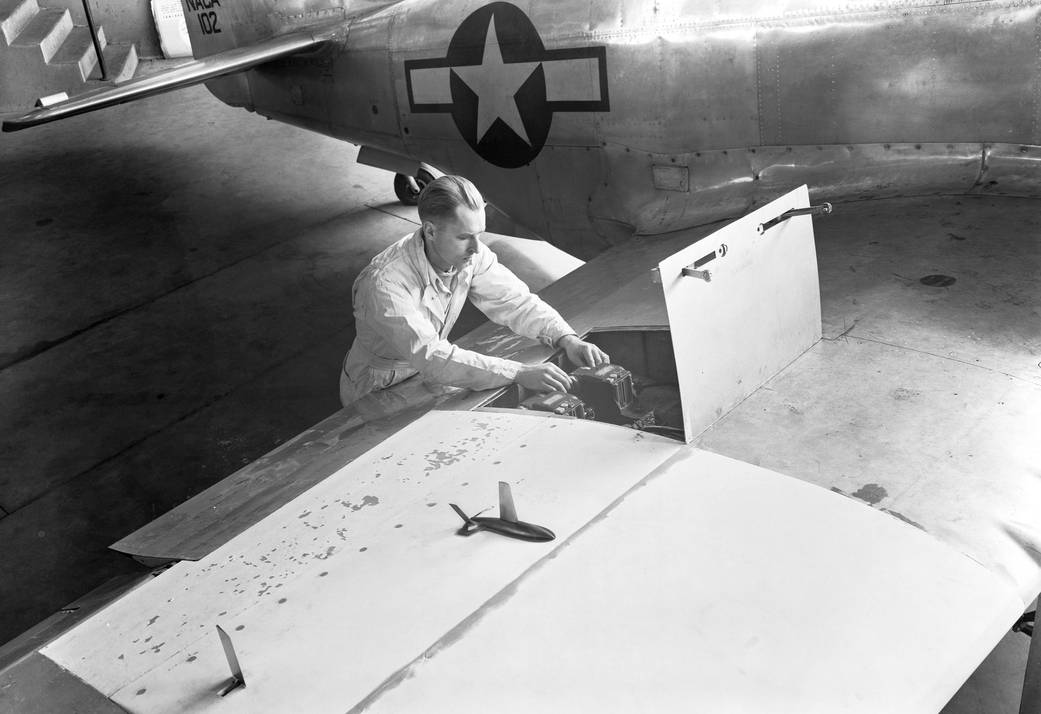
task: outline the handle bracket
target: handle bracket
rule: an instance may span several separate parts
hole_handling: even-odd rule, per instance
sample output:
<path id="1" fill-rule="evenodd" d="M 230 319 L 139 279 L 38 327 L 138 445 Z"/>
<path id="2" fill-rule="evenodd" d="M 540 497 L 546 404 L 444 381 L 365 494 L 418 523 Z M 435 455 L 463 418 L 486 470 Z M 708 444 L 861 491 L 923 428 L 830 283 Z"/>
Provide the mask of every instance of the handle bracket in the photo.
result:
<path id="1" fill-rule="evenodd" d="M 791 209 L 772 219 L 757 226 L 757 232 L 760 236 L 773 227 L 795 216 L 810 215 L 827 215 L 833 213 L 833 207 L 831 203 L 826 202 L 820 205 L 810 206 L 805 208 Z"/>

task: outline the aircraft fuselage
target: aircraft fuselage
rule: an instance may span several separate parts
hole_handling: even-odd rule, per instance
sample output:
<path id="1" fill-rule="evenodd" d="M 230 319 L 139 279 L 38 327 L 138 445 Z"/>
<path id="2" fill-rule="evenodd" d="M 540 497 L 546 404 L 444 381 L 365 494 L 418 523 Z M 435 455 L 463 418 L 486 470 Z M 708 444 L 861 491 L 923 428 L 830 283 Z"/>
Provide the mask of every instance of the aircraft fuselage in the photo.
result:
<path id="1" fill-rule="evenodd" d="M 210 84 L 217 96 L 273 118 L 472 177 L 489 200 L 520 223 L 564 249 L 586 258 L 633 234 L 661 234 L 738 215 L 804 181 L 822 199 L 873 198 L 912 193 L 989 193 L 1036 196 L 1041 182 L 1035 166 L 1041 157 L 1041 91 L 1035 34 L 1041 3 L 862 3 L 825 11 L 809 3 L 727 3 L 571 0 L 525 4 L 409 0 L 395 3 L 348 3 L 345 7 L 299 2 L 300 23 L 322 14 L 342 14 L 346 37 L 335 47 L 309 57 L 296 57 Z M 380 11 L 351 16 L 382 4 Z"/>

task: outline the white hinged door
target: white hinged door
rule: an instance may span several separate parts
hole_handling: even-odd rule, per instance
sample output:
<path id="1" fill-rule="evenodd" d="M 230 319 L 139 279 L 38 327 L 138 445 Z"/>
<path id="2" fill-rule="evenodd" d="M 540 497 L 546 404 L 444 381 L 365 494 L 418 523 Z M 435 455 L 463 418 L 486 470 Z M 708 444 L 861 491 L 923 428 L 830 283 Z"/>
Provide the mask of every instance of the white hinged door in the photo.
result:
<path id="1" fill-rule="evenodd" d="M 808 190 L 804 185 L 691 245 L 661 262 L 659 268 L 667 308 L 680 388 L 686 441 L 692 440 L 821 338 L 820 296 L 811 216 L 795 216 L 759 234 L 756 227 L 792 209 L 809 207 Z"/>

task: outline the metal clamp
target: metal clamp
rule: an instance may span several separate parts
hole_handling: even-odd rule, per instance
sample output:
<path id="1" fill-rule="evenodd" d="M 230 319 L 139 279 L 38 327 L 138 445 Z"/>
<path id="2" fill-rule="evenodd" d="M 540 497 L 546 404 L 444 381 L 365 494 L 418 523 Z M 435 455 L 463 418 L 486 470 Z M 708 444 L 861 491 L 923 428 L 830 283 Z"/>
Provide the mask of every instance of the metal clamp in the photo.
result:
<path id="1" fill-rule="evenodd" d="M 707 270 L 702 270 L 694 268 L 695 263 L 690 266 L 684 267 L 681 272 L 682 276 L 693 277 L 701 279 L 707 282 L 711 282 L 711 273 Z M 651 269 L 651 282 L 654 284 L 662 284 L 660 269 L 656 267 Z"/>
<path id="2" fill-rule="evenodd" d="M 792 209 L 764 223 L 759 224 L 756 229 L 758 234 L 762 235 L 771 228 L 795 216 L 810 215 L 827 215 L 832 213 L 833 209 L 833 205 L 827 202 L 821 205 L 811 206 L 806 208 Z"/>
<path id="3" fill-rule="evenodd" d="M 688 266 L 683 268 L 681 272 L 683 276 L 699 278 L 707 282 L 711 282 L 711 272 L 707 270 L 696 269 Z"/>

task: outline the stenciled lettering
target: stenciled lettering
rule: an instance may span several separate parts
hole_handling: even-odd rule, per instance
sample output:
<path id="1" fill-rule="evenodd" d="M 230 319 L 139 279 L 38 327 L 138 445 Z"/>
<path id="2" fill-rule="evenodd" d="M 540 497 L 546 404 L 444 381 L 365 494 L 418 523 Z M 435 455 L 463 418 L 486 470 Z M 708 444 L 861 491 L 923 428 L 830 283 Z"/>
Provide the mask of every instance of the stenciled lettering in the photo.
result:
<path id="1" fill-rule="evenodd" d="M 216 7 L 220 7 L 220 0 L 186 0 L 187 5 L 191 11 L 196 12 L 203 10 L 208 10 Z"/>
<path id="2" fill-rule="evenodd" d="M 198 13 L 197 17 L 199 21 L 201 31 L 205 34 L 214 34 L 223 32 L 219 26 L 217 13 L 212 11 Z"/>

